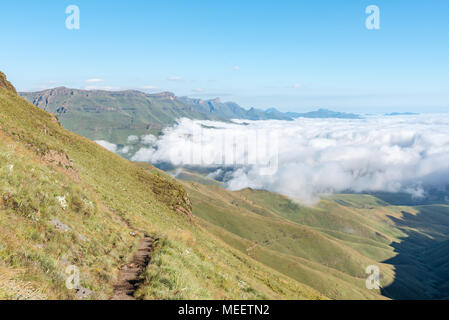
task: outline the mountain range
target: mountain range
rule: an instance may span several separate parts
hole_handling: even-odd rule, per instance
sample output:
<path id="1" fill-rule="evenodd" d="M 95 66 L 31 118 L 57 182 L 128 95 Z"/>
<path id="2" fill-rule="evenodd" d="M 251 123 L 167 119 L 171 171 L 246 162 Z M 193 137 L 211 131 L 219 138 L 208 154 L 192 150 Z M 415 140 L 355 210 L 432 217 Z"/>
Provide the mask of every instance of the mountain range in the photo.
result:
<path id="1" fill-rule="evenodd" d="M 191 119 L 229 121 L 233 119 L 262 120 L 292 120 L 299 117 L 314 118 L 335 118 L 358 119 L 360 115 L 335 112 L 323 109 L 308 113 L 284 113 L 272 108 L 265 111 L 253 108 L 247 110 L 232 102 L 223 102 L 219 99 L 207 100 L 178 97 L 169 92 L 150 94 L 134 90 L 122 91 L 80 90 L 60 87 L 38 92 L 21 92 L 20 95 L 36 106 L 57 116 L 62 125 L 69 130 L 84 136 L 92 140 L 104 140 L 119 145 L 126 145 L 128 137 L 132 135 L 139 136 L 150 134 L 159 135 L 164 128 L 175 123 L 177 119 L 185 117 Z"/>

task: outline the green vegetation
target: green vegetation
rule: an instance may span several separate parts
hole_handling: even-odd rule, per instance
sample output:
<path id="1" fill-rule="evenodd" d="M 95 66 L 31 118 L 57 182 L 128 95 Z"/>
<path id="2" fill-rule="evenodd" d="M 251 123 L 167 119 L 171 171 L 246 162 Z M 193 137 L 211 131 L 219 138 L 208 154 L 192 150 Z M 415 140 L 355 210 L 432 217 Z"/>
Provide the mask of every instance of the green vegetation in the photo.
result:
<path id="1" fill-rule="evenodd" d="M 80 269 L 81 286 L 93 292 L 87 298 L 96 299 L 109 299 L 120 268 L 130 260 L 140 238 L 147 234 L 159 239 L 158 244 L 144 277 L 144 283 L 137 293 L 138 297 L 148 299 L 279 299 L 316 299 L 325 298 L 318 291 L 262 264 L 230 246 L 214 235 L 191 215 L 190 201 L 182 186 L 165 174 L 155 170 L 146 171 L 90 141 L 64 129 L 53 115 L 34 106 L 18 96 L 14 91 L 1 87 L 0 95 L 0 298 L 13 299 L 78 299 L 79 295 L 65 286 L 67 266 L 74 265 Z"/>
<path id="2" fill-rule="evenodd" d="M 441 205 L 417 206 L 393 205 L 372 195 L 350 194 L 335 195 L 313 207 L 304 207 L 281 195 L 269 192 L 249 189 L 233 192 L 217 187 L 206 186 L 189 180 L 183 183 L 192 201 L 194 214 L 202 220 L 202 225 L 232 246 L 258 261 L 300 282 L 310 286 L 326 296 L 335 299 L 380 299 L 386 297 L 400 299 L 444 298 L 449 295 L 447 269 L 449 222 L 449 206 Z M 370 265 L 378 265 L 381 270 L 382 289 L 378 291 L 367 290 L 365 286 L 365 268 Z"/>

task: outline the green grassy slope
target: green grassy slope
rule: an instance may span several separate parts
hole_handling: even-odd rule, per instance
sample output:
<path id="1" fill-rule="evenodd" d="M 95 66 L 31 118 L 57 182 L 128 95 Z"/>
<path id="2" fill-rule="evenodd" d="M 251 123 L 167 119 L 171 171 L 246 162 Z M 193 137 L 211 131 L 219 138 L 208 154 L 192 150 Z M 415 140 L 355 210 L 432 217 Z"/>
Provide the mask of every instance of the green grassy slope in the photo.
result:
<path id="1" fill-rule="evenodd" d="M 300 282 L 307 284 L 330 298 L 341 299 L 378 299 L 384 297 L 399 299 L 406 298 L 416 299 L 441 298 L 448 296 L 447 260 L 449 247 L 446 240 L 449 234 L 449 207 L 442 205 L 420 206 L 394 206 L 371 195 L 337 195 L 322 201 L 312 208 L 301 206 L 281 195 L 268 192 L 248 189 L 237 192 L 231 192 L 218 187 L 207 186 L 187 180 L 184 185 L 192 201 L 194 214 L 203 220 L 203 224 L 227 243 L 266 265 Z M 383 289 L 377 291 L 367 290 L 365 286 L 365 268 L 370 265 L 378 265 L 381 271 Z"/>
<path id="2" fill-rule="evenodd" d="M 181 185 L 161 173 L 145 171 L 126 160 L 75 134 L 63 129 L 54 116 L 34 106 L 17 96 L 15 92 L 2 86 L 0 94 L 0 298 L 77 299 L 76 292 L 65 287 L 67 266 L 74 265 L 80 269 L 82 286 L 92 291 L 90 298 L 106 299 L 110 297 L 121 265 L 131 258 L 139 238 L 146 234 L 160 239 L 144 278 L 144 284 L 137 294 L 139 298 L 150 299 L 268 299 L 272 298 L 309 299 L 324 298 L 317 291 L 257 261 L 222 241 L 198 222 L 196 218 L 190 216 L 190 201 Z"/>

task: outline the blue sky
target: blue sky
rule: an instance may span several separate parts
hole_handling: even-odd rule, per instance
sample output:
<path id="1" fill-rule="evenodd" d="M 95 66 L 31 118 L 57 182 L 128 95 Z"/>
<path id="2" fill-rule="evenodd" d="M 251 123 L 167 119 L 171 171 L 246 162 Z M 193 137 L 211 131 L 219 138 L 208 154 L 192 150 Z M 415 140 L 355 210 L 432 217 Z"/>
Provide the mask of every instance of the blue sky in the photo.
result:
<path id="1" fill-rule="evenodd" d="M 53 0 L 33 1 L 17 0 L 1 3 L 0 24 L 2 48 L 0 52 L 0 70 L 4 71 L 19 90 L 38 90 L 62 85 L 79 88 L 138 89 L 150 91 L 172 91 L 178 95 L 206 98 L 220 97 L 224 100 L 239 102 L 243 107 L 276 108 L 285 111 L 306 111 L 321 107 L 344 111 L 371 113 L 394 111 L 449 112 L 449 1 L 445 0 L 372 0 L 368 1 L 350 0 L 267 1 L 205 0 L 125 1 L 85 0 L 57 1 Z M 66 7 L 72 4 L 79 6 L 81 15 L 81 30 L 69 30 L 65 27 Z M 365 7 L 376 4 L 380 9 L 380 30 L 368 30 L 365 26 Z"/>

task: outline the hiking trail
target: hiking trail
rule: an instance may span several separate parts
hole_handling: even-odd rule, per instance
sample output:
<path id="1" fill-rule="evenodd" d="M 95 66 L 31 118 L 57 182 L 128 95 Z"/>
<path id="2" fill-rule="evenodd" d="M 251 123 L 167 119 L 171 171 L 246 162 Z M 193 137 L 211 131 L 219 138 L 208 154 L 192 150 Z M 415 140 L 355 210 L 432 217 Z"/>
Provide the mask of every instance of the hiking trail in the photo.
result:
<path id="1" fill-rule="evenodd" d="M 146 236 L 139 241 L 137 250 L 130 263 L 122 267 L 116 283 L 114 287 L 114 292 L 111 300 L 136 300 L 134 294 L 142 283 L 141 275 L 146 269 L 150 261 L 150 255 L 153 250 L 153 245 L 158 241 L 150 236 Z"/>

